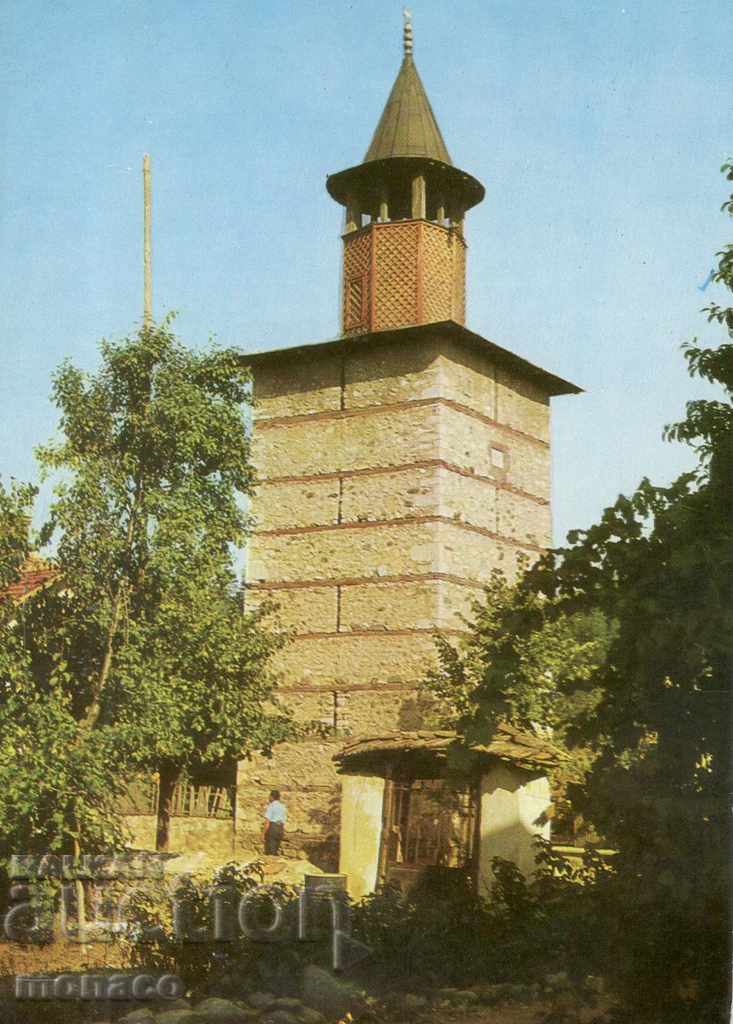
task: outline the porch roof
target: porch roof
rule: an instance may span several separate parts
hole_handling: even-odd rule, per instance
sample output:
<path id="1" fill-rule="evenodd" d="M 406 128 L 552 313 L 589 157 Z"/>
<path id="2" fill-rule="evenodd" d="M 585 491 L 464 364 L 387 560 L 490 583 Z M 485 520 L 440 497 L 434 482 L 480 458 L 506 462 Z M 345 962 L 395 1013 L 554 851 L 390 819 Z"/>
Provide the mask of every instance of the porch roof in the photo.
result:
<path id="1" fill-rule="evenodd" d="M 358 764 L 383 762 L 394 756 L 419 754 L 440 761 L 446 760 L 450 748 L 467 751 L 477 756 L 478 760 L 495 758 L 530 771 L 555 767 L 562 759 L 562 754 L 547 740 L 502 723 L 497 728 L 492 740 L 485 744 L 464 744 L 453 730 L 434 730 L 403 731 L 355 738 L 346 744 L 332 759 L 343 769 L 355 768 Z"/>

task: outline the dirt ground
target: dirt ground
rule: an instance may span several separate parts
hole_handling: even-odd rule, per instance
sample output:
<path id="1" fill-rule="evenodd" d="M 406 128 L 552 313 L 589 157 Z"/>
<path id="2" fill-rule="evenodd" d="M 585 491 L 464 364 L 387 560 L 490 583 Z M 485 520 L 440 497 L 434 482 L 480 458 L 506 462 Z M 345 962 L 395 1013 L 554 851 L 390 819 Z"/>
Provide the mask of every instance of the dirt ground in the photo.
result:
<path id="1" fill-rule="evenodd" d="M 537 1024 L 545 1018 L 552 1008 L 548 1004 L 541 1003 L 524 1005 L 509 1005 L 483 1008 L 472 1011 L 455 1013 L 440 1011 L 440 1020 L 446 1024 Z M 575 1017 L 570 1017 L 574 1024 L 591 1024 L 591 1022 L 603 1020 L 603 1014 L 600 1008 L 591 1009 L 581 1008 L 576 1013 Z"/>
<path id="2" fill-rule="evenodd" d="M 107 971 L 121 967 L 118 950 L 113 946 L 98 943 L 84 948 L 73 942 L 58 942 L 49 947 L 25 947 L 10 943 L 0 943 L 0 1024 L 6 1024 L 5 1018 L 8 1013 L 11 1024 L 68 1024 L 80 1024 L 100 1020 L 113 1020 L 140 1006 L 127 1004 L 69 1004 L 38 1003 L 22 1005 L 14 999 L 14 977 L 20 974 L 53 974 L 65 971 L 77 971 L 84 968 Z M 493 1006 L 477 1006 L 469 1010 L 443 1006 L 402 1021 L 397 1015 L 389 1014 L 389 1024 L 542 1024 L 553 1008 L 548 1002 L 510 1003 Z M 564 1019 L 573 1024 L 600 1024 L 604 1019 L 604 1007 L 591 1008 L 577 1007 Z M 352 1024 L 360 1024 L 357 1016 Z"/>

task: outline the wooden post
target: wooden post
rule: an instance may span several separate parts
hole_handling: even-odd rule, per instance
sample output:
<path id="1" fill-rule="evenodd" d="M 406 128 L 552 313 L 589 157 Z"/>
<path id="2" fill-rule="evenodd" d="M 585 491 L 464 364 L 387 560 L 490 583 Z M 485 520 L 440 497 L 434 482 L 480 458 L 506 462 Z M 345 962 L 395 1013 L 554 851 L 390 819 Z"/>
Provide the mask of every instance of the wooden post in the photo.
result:
<path id="1" fill-rule="evenodd" d="M 383 807 L 382 824 L 378 860 L 377 885 L 383 884 L 386 879 L 390 836 L 389 831 L 392 818 L 394 798 L 394 787 L 392 765 L 388 764 L 385 771 L 385 787 L 383 797 Z"/>
<path id="2" fill-rule="evenodd" d="M 361 227 L 361 214 L 355 201 L 352 197 L 348 197 L 346 209 L 346 223 L 345 232 L 349 233 L 356 230 Z"/>
<path id="3" fill-rule="evenodd" d="M 144 325 L 149 327 L 152 322 L 152 229 L 151 225 L 152 215 L 151 186 L 150 157 L 145 153 L 143 160 L 144 210 L 144 304 L 143 319 Z"/>
<path id="4" fill-rule="evenodd" d="M 425 179 L 421 174 L 412 179 L 412 194 L 411 211 L 412 219 L 425 219 L 426 215 L 426 186 Z"/>
<path id="5" fill-rule="evenodd" d="M 389 208 L 387 195 L 385 193 L 381 195 L 379 203 L 379 222 L 387 222 L 389 219 Z"/>
<path id="6" fill-rule="evenodd" d="M 451 211 L 450 218 L 451 216 L 451 226 L 459 235 L 463 235 L 464 221 L 465 211 L 460 207 L 456 206 Z"/>
<path id="7" fill-rule="evenodd" d="M 169 850 L 170 836 L 170 823 L 173 810 L 173 804 L 176 786 L 180 776 L 180 770 L 167 766 L 162 766 L 159 771 L 159 790 L 156 829 L 156 851 L 165 852 Z"/>

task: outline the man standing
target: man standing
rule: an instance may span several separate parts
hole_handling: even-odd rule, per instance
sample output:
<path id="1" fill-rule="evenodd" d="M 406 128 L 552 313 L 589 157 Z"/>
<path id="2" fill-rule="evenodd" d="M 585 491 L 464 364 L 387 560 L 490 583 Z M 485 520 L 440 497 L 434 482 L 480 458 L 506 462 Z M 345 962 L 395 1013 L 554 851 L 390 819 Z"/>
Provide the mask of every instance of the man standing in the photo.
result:
<path id="1" fill-rule="evenodd" d="M 274 856 L 278 855 L 284 831 L 284 826 L 287 819 L 287 809 L 280 799 L 280 793 L 277 789 L 270 792 L 270 801 L 266 807 L 265 814 L 264 834 L 265 854 Z"/>

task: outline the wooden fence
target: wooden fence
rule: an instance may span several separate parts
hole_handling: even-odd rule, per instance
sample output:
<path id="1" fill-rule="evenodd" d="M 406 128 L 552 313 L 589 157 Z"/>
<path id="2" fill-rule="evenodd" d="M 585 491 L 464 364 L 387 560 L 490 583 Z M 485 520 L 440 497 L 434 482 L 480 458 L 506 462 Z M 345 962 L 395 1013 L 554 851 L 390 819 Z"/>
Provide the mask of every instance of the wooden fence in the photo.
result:
<path id="1" fill-rule="evenodd" d="M 191 782 L 187 781 L 176 785 L 172 800 L 171 815 L 175 817 L 193 817 L 223 819 L 231 819 L 234 815 L 235 787 Z M 156 815 L 158 807 L 158 784 L 156 779 L 137 780 L 120 801 L 119 806 L 120 813 L 127 815 Z"/>

